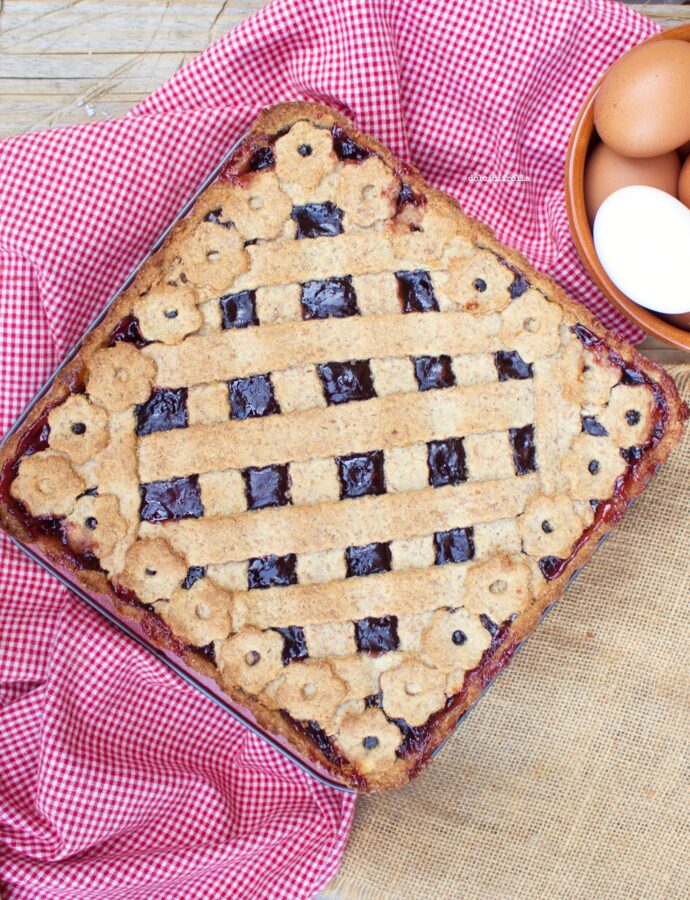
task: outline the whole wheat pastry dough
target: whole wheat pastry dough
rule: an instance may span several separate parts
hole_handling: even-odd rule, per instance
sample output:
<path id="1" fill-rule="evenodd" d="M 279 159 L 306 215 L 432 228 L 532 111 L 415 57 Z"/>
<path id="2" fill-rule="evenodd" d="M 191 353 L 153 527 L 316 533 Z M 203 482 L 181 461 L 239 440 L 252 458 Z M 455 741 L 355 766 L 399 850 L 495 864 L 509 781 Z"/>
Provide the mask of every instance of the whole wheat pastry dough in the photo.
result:
<path id="1" fill-rule="evenodd" d="M 346 784 L 364 792 L 402 785 L 415 775 L 499 670 L 678 440 L 686 411 L 667 375 L 603 329 L 556 286 L 375 141 L 326 107 L 288 103 L 263 113 L 231 161 L 147 263 L 2 453 L 1 524 L 112 602 L 117 613 L 138 620 L 151 640 L 171 648 L 274 733 Z"/>

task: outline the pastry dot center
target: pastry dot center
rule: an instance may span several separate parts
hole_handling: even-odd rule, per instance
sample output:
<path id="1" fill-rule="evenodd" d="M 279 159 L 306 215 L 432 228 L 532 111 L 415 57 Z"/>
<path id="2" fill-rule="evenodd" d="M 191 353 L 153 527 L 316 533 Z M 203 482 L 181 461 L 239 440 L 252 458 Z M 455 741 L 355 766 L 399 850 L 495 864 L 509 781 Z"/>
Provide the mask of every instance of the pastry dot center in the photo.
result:
<path id="1" fill-rule="evenodd" d="M 467 637 L 463 631 L 457 628 L 452 634 L 451 638 L 453 643 L 458 646 L 463 645 L 467 641 Z"/>
<path id="2" fill-rule="evenodd" d="M 95 530 L 98 524 L 96 517 L 90 516 L 85 521 L 85 526 L 90 530 Z"/>
<path id="3" fill-rule="evenodd" d="M 248 199 L 249 207 L 253 210 L 259 210 L 263 208 L 264 204 L 264 199 L 259 195 L 253 195 Z"/>
<path id="4" fill-rule="evenodd" d="M 82 422 L 74 422 L 71 426 L 71 431 L 76 435 L 81 435 L 85 433 L 86 429 L 86 425 Z"/>
<path id="5" fill-rule="evenodd" d="M 255 650 L 250 650 L 245 656 L 245 662 L 247 666 L 252 667 L 256 665 L 260 662 L 261 658 L 261 654 Z"/>
<path id="6" fill-rule="evenodd" d="M 302 694 L 305 699 L 312 699 L 316 695 L 317 691 L 317 686 L 313 683 L 306 683 L 302 688 Z"/>
<path id="7" fill-rule="evenodd" d="M 534 317 L 529 317 L 524 320 L 523 325 L 524 329 L 528 332 L 533 333 L 539 331 L 539 325 L 538 320 Z"/>
<path id="8" fill-rule="evenodd" d="M 177 317 L 178 313 L 177 309 L 167 309 L 164 314 L 166 318 L 171 319 L 173 319 Z"/>
<path id="9" fill-rule="evenodd" d="M 363 199 L 369 201 L 373 199 L 375 195 L 376 187 L 372 184 L 368 184 L 363 187 L 361 194 Z"/>
<path id="10" fill-rule="evenodd" d="M 367 750 L 372 750 L 379 746 L 379 740 L 376 736 L 370 735 L 372 736 L 366 736 L 362 739 L 362 743 L 363 747 Z"/>
<path id="11" fill-rule="evenodd" d="M 591 475 L 596 475 L 599 470 L 600 466 L 599 462 L 596 460 L 591 460 L 588 466 L 588 470 Z"/>
<path id="12" fill-rule="evenodd" d="M 220 258 L 220 252 L 216 250 L 212 250 L 207 253 L 207 258 L 209 262 L 213 263 L 217 262 Z"/>
<path id="13" fill-rule="evenodd" d="M 155 569 L 147 568 L 145 570 L 145 574 L 148 576 L 155 576 L 157 573 Z"/>
<path id="14" fill-rule="evenodd" d="M 53 489 L 53 481 L 49 478 L 44 478 L 39 481 L 38 486 L 40 492 L 46 495 L 52 493 Z"/>
<path id="15" fill-rule="evenodd" d="M 405 692 L 410 696 L 415 696 L 419 695 L 422 691 L 422 686 L 415 682 L 408 682 L 405 686 Z"/>
<path id="16" fill-rule="evenodd" d="M 549 520 L 544 520 L 541 524 L 542 531 L 547 534 L 553 533 L 554 529 L 553 525 L 551 524 Z"/>
<path id="17" fill-rule="evenodd" d="M 198 618 L 204 620 L 208 620 L 211 615 L 211 611 L 208 605 L 204 602 L 200 602 L 196 607 L 195 611 Z"/>
<path id="18" fill-rule="evenodd" d="M 625 416 L 627 424 L 631 427 L 637 425 L 640 421 L 641 416 L 639 411 L 634 409 L 630 409 L 626 411 Z"/>
<path id="19" fill-rule="evenodd" d="M 481 278 L 476 278 L 473 284 L 476 291 L 480 292 L 484 292 L 487 288 L 487 284 L 485 280 Z"/>
<path id="20" fill-rule="evenodd" d="M 493 594 L 499 594 L 504 593 L 507 589 L 508 585 L 506 581 L 502 579 L 498 579 L 490 584 L 489 591 Z"/>
<path id="21" fill-rule="evenodd" d="M 307 157 L 311 155 L 313 151 L 311 145 L 305 143 L 298 146 L 298 151 L 299 155 L 303 157 Z"/>

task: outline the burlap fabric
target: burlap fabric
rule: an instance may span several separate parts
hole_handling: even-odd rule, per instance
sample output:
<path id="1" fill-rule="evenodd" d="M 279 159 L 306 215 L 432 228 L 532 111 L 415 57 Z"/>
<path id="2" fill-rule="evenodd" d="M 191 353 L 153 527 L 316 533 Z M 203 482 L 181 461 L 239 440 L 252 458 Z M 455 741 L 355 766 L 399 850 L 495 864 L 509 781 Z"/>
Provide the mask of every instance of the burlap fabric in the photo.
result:
<path id="1" fill-rule="evenodd" d="M 687 757 L 688 741 L 688 602 L 690 598 L 690 428 L 683 442 L 596 555 L 418 781 L 398 792 L 358 801 L 355 823 L 340 872 L 325 895 L 370 900 L 463 900 L 553 900 L 581 898 L 685 898 L 690 897 Z M 690 397 L 690 365 L 670 369 L 687 401 Z"/>

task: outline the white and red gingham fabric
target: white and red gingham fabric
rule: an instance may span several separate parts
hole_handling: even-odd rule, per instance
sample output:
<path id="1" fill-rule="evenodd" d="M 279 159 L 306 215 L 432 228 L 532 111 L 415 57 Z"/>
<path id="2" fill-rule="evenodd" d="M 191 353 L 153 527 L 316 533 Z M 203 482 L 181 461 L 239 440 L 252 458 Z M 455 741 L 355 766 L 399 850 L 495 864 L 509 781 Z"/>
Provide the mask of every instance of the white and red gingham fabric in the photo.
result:
<path id="1" fill-rule="evenodd" d="M 568 134 L 579 106 L 595 79 L 623 51 L 653 33 L 655 26 L 626 7 L 603 0 L 517 0 L 458 3 L 453 0 L 277 0 L 193 60 L 124 119 L 21 136 L 0 143 L 0 432 L 4 432 L 124 277 L 262 107 L 279 101 L 305 99 L 332 104 L 417 166 L 432 184 L 456 196 L 468 213 L 482 219 L 598 314 L 605 324 L 632 340 L 642 335 L 604 302 L 577 261 L 567 223 L 561 182 Z M 353 798 L 320 786 L 98 617 L 2 539 L 0 566 L 0 891 L 13 898 L 298 898 L 312 895 L 334 873 L 351 823 Z"/>

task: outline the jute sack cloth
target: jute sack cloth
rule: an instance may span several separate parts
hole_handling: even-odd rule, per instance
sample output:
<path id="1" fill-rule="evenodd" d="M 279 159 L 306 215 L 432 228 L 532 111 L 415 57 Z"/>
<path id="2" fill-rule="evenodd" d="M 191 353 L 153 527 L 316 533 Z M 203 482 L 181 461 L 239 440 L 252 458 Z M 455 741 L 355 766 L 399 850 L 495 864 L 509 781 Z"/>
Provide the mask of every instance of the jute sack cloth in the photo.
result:
<path id="1" fill-rule="evenodd" d="M 389 898 L 444 900 L 619 898 L 685 898 L 690 897 L 688 805 L 688 609 L 690 597 L 690 429 L 682 443 L 595 556 L 422 776 L 404 790 L 358 801 L 355 822 L 340 871 L 325 893 L 346 900 Z M 690 364 L 670 369 L 686 399 L 690 401 Z"/>

